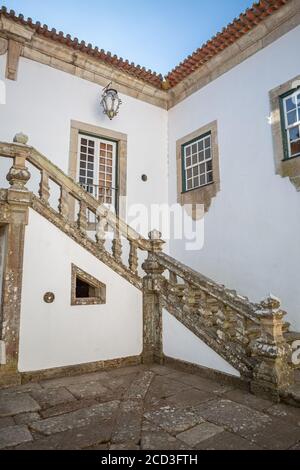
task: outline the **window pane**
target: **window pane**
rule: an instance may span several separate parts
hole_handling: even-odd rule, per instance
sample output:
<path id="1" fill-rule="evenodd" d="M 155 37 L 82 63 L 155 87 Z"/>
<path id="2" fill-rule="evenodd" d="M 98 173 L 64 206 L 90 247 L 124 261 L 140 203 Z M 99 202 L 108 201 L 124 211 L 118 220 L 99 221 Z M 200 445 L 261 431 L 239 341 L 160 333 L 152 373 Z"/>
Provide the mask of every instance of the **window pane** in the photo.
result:
<path id="1" fill-rule="evenodd" d="M 187 172 L 187 178 L 191 178 L 192 176 L 192 169 L 188 169 Z"/>
<path id="2" fill-rule="evenodd" d="M 296 141 L 291 143 L 291 156 L 293 156 L 300 155 L 300 140 Z"/>
<path id="3" fill-rule="evenodd" d="M 288 125 L 290 125 L 296 122 L 297 122 L 297 114 L 296 110 L 294 111 L 290 111 L 292 112 L 287 113 L 287 119 Z"/>
<path id="4" fill-rule="evenodd" d="M 192 147 L 192 154 L 198 153 L 197 152 L 197 144 L 193 144 Z"/>
<path id="5" fill-rule="evenodd" d="M 200 184 L 201 186 L 206 184 L 206 182 L 205 175 L 201 175 L 200 178 Z"/>
<path id="6" fill-rule="evenodd" d="M 300 106 L 300 92 L 296 97 L 298 106 Z"/>
<path id="7" fill-rule="evenodd" d="M 211 157 L 211 152 L 210 148 L 208 149 L 206 149 L 205 152 L 205 159 L 210 159 Z"/>
<path id="8" fill-rule="evenodd" d="M 299 126 L 298 126 L 291 128 L 289 131 L 289 140 L 291 141 L 298 140 L 300 137 L 300 130 Z"/>
<path id="9" fill-rule="evenodd" d="M 192 189 L 192 180 L 189 180 L 187 183 L 187 189 Z"/>
<path id="10" fill-rule="evenodd" d="M 197 155 L 198 154 L 192 156 L 192 164 L 195 165 L 197 164 Z"/>
<path id="11" fill-rule="evenodd" d="M 201 140 L 198 144 L 198 151 L 199 151 L 203 150 L 204 146 L 203 140 Z"/>
<path id="12" fill-rule="evenodd" d="M 206 173 L 205 172 L 205 163 L 204 163 L 200 165 L 200 174 Z"/>
<path id="13" fill-rule="evenodd" d="M 209 183 L 213 181 L 213 176 L 212 172 L 209 172 L 207 175 L 207 182 Z"/>
<path id="14" fill-rule="evenodd" d="M 194 187 L 198 187 L 199 185 L 199 177 L 195 177 L 193 181 Z"/>
<path id="15" fill-rule="evenodd" d="M 210 146 L 210 137 L 207 137 L 205 140 L 205 148 L 211 147 Z"/>
<path id="16" fill-rule="evenodd" d="M 206 171 L 208 172 L 212 170 L 212 160 L 210 160 L 210 161 L 206 163 Z"/>
<path id="17" fill-rule="evenodd" d="M 191 159 L 189 156 L 186 160 L 186 167 L 190 167 L 191 165 Z"/>
<path id="18" fill-rule="evenodd" d="M 186 156 L 190 156 L 191 152 L 191 147 L 189 146 L 187 147 L 186 148 Z"/>
<path id="19" fill-rule="evenodd" d="M 286 108 L 287 112 L 292 110 L 295 109 L 296 105 L 296 96 L 294 96 L 292 97 L 287 99 L 286 102 Z"/>
<path id="20" fill-rule="evenodd" d="M 204 151 L 201 151 L 199 154 L 199 161 L 203 161 L 204 159 Z"/>
<path id="21" fill-rule="evenodd" d="M 193 169 L 193 176 L 197 176 L 199 173 L 199 166 L 195 166 Z"/>

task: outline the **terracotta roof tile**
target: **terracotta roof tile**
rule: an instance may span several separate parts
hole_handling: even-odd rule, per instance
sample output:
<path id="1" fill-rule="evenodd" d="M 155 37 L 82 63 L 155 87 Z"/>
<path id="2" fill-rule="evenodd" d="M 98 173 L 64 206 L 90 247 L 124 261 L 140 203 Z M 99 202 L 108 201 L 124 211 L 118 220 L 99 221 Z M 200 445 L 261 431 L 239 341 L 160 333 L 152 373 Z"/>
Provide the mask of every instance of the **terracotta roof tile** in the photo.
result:
<path id="1" fill-rule="evenodd" d="M 170 72 L 165 77 L 171 87 L 175 86 L 184 79 L 223 50 L 228 47 L 245 34 L 256 27 L 259 23 L 290 1 L 291 0 L 260 0 L 260 1 L 247 10 L 219 33 L 199 48 Z"/>
<path id="2" fill-rule="evenodd" d="M 243 13 L 219 33 L 190 55 L 182 62 L 170 72 L 166 76 L 164 81 L 162 75 L 158 75 L 157 73 L 135 64 L 103 50 L 86 43 L 83 41 L 79 42 L 78 38 L 72 38 L 69 34 L 65 35 L 62 31 L 57 32 L 53 27 L 50 31 L 47 25 L 43 25 L 39 22 L 33 23 L 31 18 L 26 19 L 21 14 L 17 16 L 13 10 L 8 11 L 5 6 L 1 7 L 0 14 L 12 19 L 17 22 L 30 27 L 38 34 L 72 48 L 78 50 L 125 72 L 157 88 L 169 89 L 175 86 L 215 56 L 228 47 L 241 37 L 254 28 L 262 21 L 291 0 L 261 0 Z"/>

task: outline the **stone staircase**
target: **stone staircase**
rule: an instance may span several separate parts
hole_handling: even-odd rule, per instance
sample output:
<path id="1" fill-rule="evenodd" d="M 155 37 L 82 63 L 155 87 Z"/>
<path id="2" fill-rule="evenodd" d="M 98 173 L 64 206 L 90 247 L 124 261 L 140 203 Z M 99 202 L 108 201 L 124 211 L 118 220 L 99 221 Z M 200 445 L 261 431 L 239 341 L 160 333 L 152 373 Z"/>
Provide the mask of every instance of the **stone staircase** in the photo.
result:
<path id="1" fill-rule="evenodd" d="M 256 304 L 186 266 L 163 252 L 163 243 L 160 232 L 152 231 L 148 240 L 141 236 L 82 188 L 39 152 L 27 144 L 27 136 L 18 133 L 13 143 L 0 143 L 0 157 L 13 159 L 7 178 L 10 189 L 0 189 L 0 206 L 5 207 L 20 205 L 32 208 L 117 273 L 143 292 L 144 346 L 142 360 L 147 363 L 164 361 L 162 346 L 162 309 L 165 309 L 238 371 L 254 393 L 270 397 L 277 401 L 281 398 L 294 403 L 299 399 L 298 386 L 294 379 L 294 367 L 292 361 L 292 343 L 300 338 L 300 333 L 290 332 L 288 324 L 283 321 L 285 313 L 280 308 L 280 301 L 272 296 Z M 39 189 L 37 193 L 31 192 L 26 187 L 30 179 L 29 164 L 39 175 Z M 60 193 L 58 207 L 51 206 L 50 180 L 56 184 Z M 107 240 L 110 233 L 111 243 Z M 1 340 L 5 336 L 2 330 Z"/>

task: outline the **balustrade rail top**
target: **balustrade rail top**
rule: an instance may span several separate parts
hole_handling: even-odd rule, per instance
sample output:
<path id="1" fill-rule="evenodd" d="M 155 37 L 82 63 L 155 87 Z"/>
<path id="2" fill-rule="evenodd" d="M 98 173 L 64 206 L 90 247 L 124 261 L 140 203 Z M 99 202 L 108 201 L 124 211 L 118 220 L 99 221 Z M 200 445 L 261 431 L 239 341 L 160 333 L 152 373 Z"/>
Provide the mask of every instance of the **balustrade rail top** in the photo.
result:
<path id="1" fill-rule="evenodd" d="M 218 297 L 222 296 L 221 300 L 225 303 L 230 304 L 234 309 L 239 310 L 244 314 L 251 317 L 254 322 L 258 322 L 257 316 L 255 312 L 257 308 L 256 304 L 252 303 L 246 298 L 235 293 L 235 291 L 231 291 L 224 286 L 217 283 L 211 279 L 203 275 L 170 256 L 164 253 L 157 253 L 155 256 L 158 262 L 167 269 L 174 273 L 185 281 L 206 290 L 211 295 Z"/>

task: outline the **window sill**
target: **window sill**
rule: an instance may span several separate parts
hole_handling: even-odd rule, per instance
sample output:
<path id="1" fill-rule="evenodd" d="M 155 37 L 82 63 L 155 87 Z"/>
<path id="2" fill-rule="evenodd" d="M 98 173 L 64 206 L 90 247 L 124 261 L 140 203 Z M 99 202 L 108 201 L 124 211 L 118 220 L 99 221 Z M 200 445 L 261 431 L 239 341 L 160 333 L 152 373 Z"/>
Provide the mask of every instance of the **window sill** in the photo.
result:
<path id="1" fill-rule="evenodd" d="M 212 185 L 216 183 L 213 181 L 211 182 L 206 184 L 189 190 L 183 191 L 181 191 L 181 193 L 182 195 L 193 192 L 194 191 L 200 191 L 200 190 Z"/>

